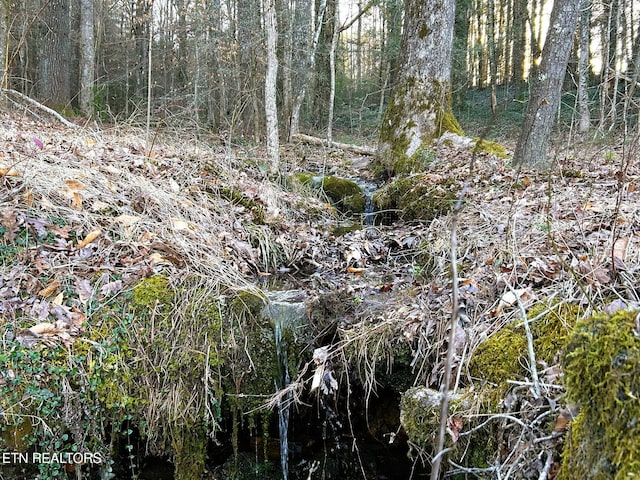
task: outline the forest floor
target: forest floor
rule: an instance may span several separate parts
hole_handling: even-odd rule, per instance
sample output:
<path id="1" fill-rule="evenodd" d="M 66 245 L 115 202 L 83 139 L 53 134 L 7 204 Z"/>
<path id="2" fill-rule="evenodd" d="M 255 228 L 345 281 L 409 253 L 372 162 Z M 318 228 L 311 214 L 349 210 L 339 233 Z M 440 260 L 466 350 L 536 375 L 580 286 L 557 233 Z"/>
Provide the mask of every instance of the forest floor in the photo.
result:
<path id="1" fill-rule="evenodd" d="M 340 214 L 320 192 L 288 180 L 294 172 L 315 172 L 375 183 L 367 157 L 298 143 L 282 146 L 282 177 L 276 181 L 268 179 L 264 148 L 250 145 L 226 145 L 180 132 L 159 135 L 148 150 L 143 130 L 123 126 L 66 128 L 54 121 L 35 121 L 14 112 L 0 113 L 0 313 L 6 326 L 13 325 L 15 338 L 30 346 L 37 343 L 73 345 L 94 312 L 143 278 L 162 273 L 178 286 L 191 276 L 215 282 L 221 289 L 268 288 L 284 284 L 306 290 L 311 297 L 331 295 L 349 304 L 338 324 L 346 340 L 366 337 L 361 348 L 373 348 L 369 340 L 374 336 L 386 346 L 402 342 L 411 346 L 414 383 L 439 389 L 452 306 L 451 251 L 454 214 L 452 210 L 427 222 L 397 218 L 384 224 L 365 225 L 361 217 Z M 538 303 L 575 305 L 578 317 L 638 305 L 640 269 L 640 144 L 579 142 L 557 148 L 550 173 L 513 167 L 507 159 L 444 144 L 434 145 L 434 160 L 418 175 L 420 184 L 431 185 L 450 179 L 463 199 L 456 217 L 456 265 L 463 311 L 456 335 L 454 370 L 458 387 L 479 390 L 483 380 L 470 366 L 477 347 Z M 559 351 L 512 381 L 532 386 L 532 374 L 540 379 L 537 395 L 546 398 L 550 419 L 558 417 L 562 405 Z M 9 382 L 9 371 L 0 367 L 0 386 Z M 365 377 L 363 381 L 373 390 L 377 380 Z M 524 457 L 513 456 L 504 471 Z M 549 434 L 539 425 L 538 436 Z"/>

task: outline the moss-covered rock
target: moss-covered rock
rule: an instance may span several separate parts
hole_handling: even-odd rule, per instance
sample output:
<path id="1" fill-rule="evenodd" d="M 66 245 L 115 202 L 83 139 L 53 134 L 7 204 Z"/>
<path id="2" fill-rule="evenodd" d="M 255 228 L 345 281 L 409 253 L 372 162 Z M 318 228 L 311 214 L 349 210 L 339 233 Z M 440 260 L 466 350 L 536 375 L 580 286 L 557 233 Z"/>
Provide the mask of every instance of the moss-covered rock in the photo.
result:
<path id="1" fill-rule="evenodd" d="M 482 379 L 486 384 L 482 391 L 486 409 L 491 412 L 496 412 L 509 387 L 508 380 L 519 380 L 531 376 L 526 366 L 529 362 L 525 330 L 521 321 L 513 324 L 506 325 L 478 346 L 470 362 L 470 371 L 473 377 Z M 532 320 L 530 324 L 536 361 L 549 365 L 557 363 L 568 341 L 570 333 L 580 314 L 579 306 L 566 303 L 549 304 L 542 302 L 532 307 L 527 313 L 528 318 Z"/>
<path id="2" fill-rule="evenodd" d="M 439 391 L 423 387 L 415 387 L 408 390 L 402 395 L 400 421 L 411 442 L 420 448 L 428 451 L 432 450 L 440 425 L 440 415 L 442 396 Z M 452 417 L 461 411 L 469 408 L 469 395 L 465 392 L 452 394 L 449 403 L 449 412 Z"/>
<path id="3" fill-rule="evenodd" d="M 427 222 L 450 211 L 455 204 L 460 186 L 455 179 L 443 179 L 434 184 L 426 175 L 414 175 L 406 177 L 400 177 L 387 184 L 375 192 L 372 199 L 376 211 L 397 212 L 397 216 L 405 220 L 421 220 Z"/>
<path id="4" fill-rule="evenodd" d="M 578 323 L 568 344 L 564 368 L 567 397 L 582 409 L 573 422 L 563 454 L 562 468 L 558 480 L 585 478 L 596 480 L 622 480 L 640 478 L 640 311 L 621 311 L 611 315 L 597 314 Z"/>
<path id="5" fill-rule="evenodd" d="M 475 143 L 473 150 L 475 152 L 485 152 L 500 158 L 504 159 L 510 157 L 506 150 L 504 146 L 499 143 L 478 138 L 474 139 Z"/>
<path id="6" fill-rule="evenodd" d="M 293 176 L 295 180 L 305 185 L 321 189 L 337 208 L 342 212 L 363 213 L 365 208 L 366 199 L 361 187 L 354 181 L 332 175 L 326 176 L 307 173 L 298 173 Z"/>

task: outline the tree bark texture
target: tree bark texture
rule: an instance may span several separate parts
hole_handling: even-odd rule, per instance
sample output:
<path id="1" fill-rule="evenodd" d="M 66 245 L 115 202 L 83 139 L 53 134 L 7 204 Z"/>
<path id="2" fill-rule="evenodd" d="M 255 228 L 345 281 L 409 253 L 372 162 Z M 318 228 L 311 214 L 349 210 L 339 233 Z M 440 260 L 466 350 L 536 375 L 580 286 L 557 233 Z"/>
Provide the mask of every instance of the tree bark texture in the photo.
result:
<path id="1" fill-rule="evenodd" d="M 259 103 L 260 91 L 263 84 L 264 69 L 260 68 L 259 62 L 260 54 L 264 52 L 260 47 L 262 32 L 260 22 L 260 3 L 253 0 L 239 0 L 237 3 L 239 52 L 240 56 L 237 68 L 237 76 L 239 96 L 236 98 L 235 107 L 241 114 L 242 124 L 238 128 L 250 138 L 259 141 L 261 134 L 261 122 L 262 116 Z"/>
<path id="2" fill-rule="evenodd" d="M 430 143 L 443 132 L 448 130 L 460 133 L 460 128 L 453 116 L 451 108 L 450 74 L 455 12 L 455 0 L 407 0 L 406 5 L 404 31 L 401 45 L 400 62 L 397 82 L 394 88 L 382 122 L 380 136 L 379 157 L 389 174 L 393 174 L 396 162 L 410 157 Z"/>
<path id="3" fill-rule="evenodd" d="M 92 102 L 94 93 L 93 89 L 94 77 L 95 53 L 94 20 L 94 5 L 93 0 L 81 0 L 80 8 L 81 10 L 81 26 L 80 31 L 81 53 L 80 80 L 80 107 L 82 112 L 88 116 L 92 116 Z"/>
<path id="4" fill-rule="evenodd" d="M 0 0 L 0 54 L 2 63 L 0 66 L 0 88 L 7 88 L 8 82 L 6 68 L 8 61 L 8 46 L 6 42 L 7 36 L 7 9 L 6 2 Z"/>
<path id="5" fill-rule="evenodd" d="M 307 86 L 310 81 L 310 73 L 315 70 L 316 57 L 320 36 L 322 26 L 326 9 L 326 0 L 321 0 L 319 6 L 317 13 L 317 25 L 313 33 L 313 38 L 308 52 L 308 60 L 303 57 L 298 72 L 298 80 L 296 83 L 296 92 L 292 108 L 290 121 L 288 138 L 290 139 L 299 132 L 300 112 L 307 90 Z M 295 37 L 300 39 L 304 37 L 304 29 L 298 29 Z M 302 24 L 296 22 L 296 26 Z M 312 23 L 307 24 L 312 27 Z"/>
<path id="6" fill-rule="evenodd" d="M 70 101 L 70 70 L 69 66 L 70 50 L 70 33 L 69 0 L 51 0 L 43 18 L 42 30 L 44 34 L 42 38 L 42 51 L 39 60 L 39 96 L 47 106 L 57 109 L 64 109 Z"/>
<path id="7" fill-rule="evenodd" d="M 591 0 L 582 0 L 581 4 L 580 25 L 580 31 L 578 65 L 578 80 L 577 91 L 579 116 L 578 131 L 583 134 L 590 129 L 591 123 L 588 92 L 587 89 L 588 85 L 589 63 L 590 25 Z"/>
<path id="8" fill-rule="evenodd" d="M 278 130 L 277 95 L 277 73 L 278 69 L 277 48 L 277 28 L 275 0 L 267 0 L 265 7 L 265 20 L 267 51 L 267 64 L 265 78 L 265 107 L 267 142 L 267 152 L 270 163 L 270 169 L 271 173 L 278 173 L 279 169 L 279 137 Z"/>
<path id="9" fill-rule="evenodd" d="M 533 79 L 531 94 L 519 136 L 513 159 L 514 164 L 519 165 L 523 164 L 543 168 L 548 166 L 546 151 L 555 116 L 559 108 L 562 85 L 573 41 L 573 36 L 578 20 L 580 0 L 556 0 L 553 7 L 550 24 L 542 53 L 542 59 Z"/>

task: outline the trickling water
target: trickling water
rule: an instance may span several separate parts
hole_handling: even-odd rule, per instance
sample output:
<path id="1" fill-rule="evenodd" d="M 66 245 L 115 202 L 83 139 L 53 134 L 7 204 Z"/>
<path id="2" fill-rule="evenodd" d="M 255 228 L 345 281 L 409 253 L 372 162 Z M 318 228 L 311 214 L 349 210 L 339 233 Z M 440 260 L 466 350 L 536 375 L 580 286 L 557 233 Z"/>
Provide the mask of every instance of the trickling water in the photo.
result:
<path id="1" fill-rule="evenodd" d="M 360 187 L 365 198 L 365 209 L 363 215 L 363 225 L 373 225 L 375 219 L 374 206 L 372 198 L 373 194 L 377 188 L 375 184 L 359 181 L 361 182 L 357 182 Z"/>
<path id="2" fill-rule="evenodd" d="M 286 392 L 284 396 L 279 400 L 278 405 L 279 432 L 280 440 L 280 457 L 283 476 L 283 480 L 288 480 L 288 432 L 289 422 L 290 392 Z M 290 382 L 288 367 L 286 345 L 283 344 L 282 331 L 283 327 L 281 319 L 274 319 L 274 327 L 276 351 L 278 364 L 279 378 L 276 379 L 276 390 L 280 391 L 288 386 Z"/>
<path id="3" fill-rule="evenodd" d="M 271 320 L 273 326 L 276 351 L 277 367 L 278 374 L 275 383 L 276 393 L 284 390 L 291 382 L 288 366 L 286 333 L 294 330 L 304 324 L 306 317 L 306 308 L 304 302 L 306 295 L 302 290 L 290 290 L 288 291 L 276 291 L 266 292 L 269 302 L 263 311 L 263 315 Z M 280 399 L 278 403 L 278 419 L 280 443 L 280 456 L 283 479 L 288 480 L 289 454 L 288 438 L 290 411 L 291 393 L 286 392 Z"/>
<path id="4" fill-rule="evenodd" d="M 366 225 L 374 225 L 374 210 L 373 203 L 371 195 L 365 195 L 365 209 L 363 219 L 363 223 Z"/>

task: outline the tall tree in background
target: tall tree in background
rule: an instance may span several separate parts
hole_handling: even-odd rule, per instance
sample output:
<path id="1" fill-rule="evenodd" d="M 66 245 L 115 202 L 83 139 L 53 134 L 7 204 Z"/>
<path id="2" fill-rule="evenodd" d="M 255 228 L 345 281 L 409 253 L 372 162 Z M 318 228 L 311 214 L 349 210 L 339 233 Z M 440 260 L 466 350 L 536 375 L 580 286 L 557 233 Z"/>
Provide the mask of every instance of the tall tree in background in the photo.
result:
<path id="1" fill-rule="evenodd" d="M 134 11 L 132 15 L 132 32 L 135 42 L 134 75 L 133 73 L 134 82 L 133 95 L 140 97 L 146 97 L 146 83 L 148 76 L 148 57 L 150 37 L 153 6 L 153 0 L 136 0 Z"/>
<path id="2" fill-rule="evenodd" d="M 239 110 L 243 122 L 241 130 L 247 135 L 257 141 L 260 139 L 262 113 L 259 106 L 262 81 L 264 71 L 260 67 L 262 31 L 260 23 L 260 3 L 253 0 L 238 0 L 236 5 L 237 11 L 237 40 L 239 44 L 240 54 L 237 70 L 238 92 L 240 96 L 235 108 Z"/>
<path id="3" fill-rule="evenodd" d="M 324 12 L 316 55 L 313 94 L 311 109 L 311 116 L 316 127 L 322 127 L 328 117 L 330 89 L 331 67 L 330 52 L 334 35 L 334 29 L 338 23 L 336 18 L 338 1 L 336 0 L 317 0 L 315 4 L 325 3 L 325 7 Z"/>
<path id="4" fill-rule="evenodd" d="M 7 75 L 6 68 L 8 59 L 7 24 L 7 17 L 8 13 L 7 2 L 0 0 L 0 59 L 1 63 L 0 68 L 0 88 L 5 88 L 7 85 Z"/>
<path id="5" fill-rule="evenodd" d="M 294 42 L 298 47 L 298 52 L 302 49 L 302 54 L 299 53 L 294 56 L 295 64 L 299 66 L 296 70 L 296 78 L 293 102 L 289 122 L 289 126 L 288 139 L 299 132 L 300 116 L 300 111 L 307 92 L 307 87 L 311 80 L 309 74 L 315 70 L 316 59 L 316 55 L 320 37 L 321 26 L 324 22 L 324 18 L 326 9 L 326 0 L 321 0 L 317 10 L 317 14 L 316 27 L 313 26 L 313 18 L 306 16 L 303 12 L 312 11 L 311 6 L 311 0 L 300 0 L 297 2 L 300 9 L 296 9 L 296 19 L 294 25 Z M 309 39 L 311 31 L 313 34 L 313 39 Z"/>
<path id="6" fill-rule="evenodd" d="M 70 85 L 70 19 L 69 0 L 51 0 L 46 8 L 40 24 L 41 38 L 41 48 L 39 60 L 39 72 L 38 95 L 46 104 L 55 109 L 64 109 L 69 105 L 71 96 Z"/>
<path id="7" fill-rule="evenodd" d="M 553 7 L 550 23 L 542 54 L 540 66 L 535 73 L 529 101 L 519 136 L 513 159 L 514 164 L 519 165 L 523 164 L 540 167 L 544 167 L 548 165 L 546 153 L 547 146 L 554 120 L 560 104 L 561 90 L 570 53 L 579 13 L 580 0 L 555 0 Z"/>
<path id="8" fill-rule="evenodd" d="M 379 156 L 389 173 L 393 173 L 397 161 L 411 157 L 422 148 L 428 147 L 432 140 L 447 130 L 457 132 L 461 130 L 452 113 L 451 100 L 450 74 L 455 14 L 455 0 L 407 0 L 398 77 L 382 122 L 380 133 Z"/>
<path id="9" fill-rule="evenodd" d="M 83 113 L 88 116 L 92 115 L 93 86 L 95 74 L 95 49 L 94 26 L 94 4 L 93 0 L 81 0 L 80 7 L 80 15 L 81 19 L 80 26 L 80 43 L 81 47 L 80 70 L 80 108 Z"/>
<path id="10" fill-rule="evenodd" d="M 384 33 L 384 39 L 380 65 L 380 89 L 379 114 L 381 119 L 384 112 L 383 108 L 388 99 L 390 91 L 390 86 L 394 85 L 397 77 L 398 63 L 398 59 L 401 41 L 402 23 L 402 2 L 399 0 L 388 0 L 383 3 Z"/>
<path id="11" fill-rule="evenodd" d="M 509 34 L 511 38 L 513 55 L 511 81 L 515 89 L 514 96 L 519 97 L 524 87 L 525 67 L 527 61 L 526 38 L 527 2 L 524 0 L 514 0 L 514 4 L 512 24 L 513 26 Z"/>
<path id="12" fill-rule="evenodd" d="M 456 0 L 455 13 L 454 41 L 453 45 L 452 62 L 452 73 L 453 101 L 456 106 L 462 106 L 465 102 L 465 95 L 468 87 L 467 58 L 469 27 L 469 21 L 471 6 L 471 0 Z"/>
<path id="13" fill-rule="evenodd" d="M 267 65 L 265 79 L 264 101 L 265 105 L 267 144 L 267 152 L 270 163 L 270 171 L 274 174 L 279 172 L 279 144 L 278 121 L 278 115 L 276 99 L 277 95 L 276 85 L 277 81 L 278 62 L 276 49 L 278 33 L 277 28 L 275 0 L 267 0 L 265 6 L 265 21 L 267 52 Z"/>
<path id="14" fill-rule="evenodd" d="M 579 118 L 578 127 L 578 132 L 583 133 L 589 130 L 591 123 L 588 92 L 589 60 L 590 30 L 591 4 L 591 0 L 582 0 L 580 7 L 581 10 L 580 19 L 578 58 L 578 71 L 577 94 Z"/>

